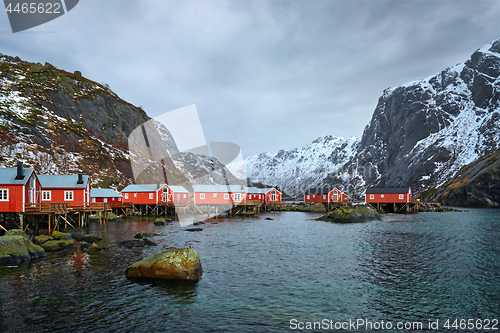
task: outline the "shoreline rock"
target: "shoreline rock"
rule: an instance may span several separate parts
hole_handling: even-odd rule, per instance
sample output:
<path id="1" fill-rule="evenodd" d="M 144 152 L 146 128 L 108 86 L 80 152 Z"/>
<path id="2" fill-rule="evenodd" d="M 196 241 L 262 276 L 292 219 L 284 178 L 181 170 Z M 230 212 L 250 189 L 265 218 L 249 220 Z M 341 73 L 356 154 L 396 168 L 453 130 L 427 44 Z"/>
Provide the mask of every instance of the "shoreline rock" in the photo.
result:
<path id="1" fill-rule="evenodd" d="M 341 223 L 357 223 L 364 222 L 375 219 L 381 219 L 381 215 L 373 208 L 367 205 L 356 205 L 358 206 L 344 207 L 338 208 L 330 211 L 321 217 L 317 219 L 323 221 Z"/>
<path id="2" fill-rule="evenodd" d="M 0 237 L 0 265 L 5 264 L 17 263 L 23 261 L 29 260 L 46 256 L 45 250 L 41 247 L 33 243 L 21 229 L 13 229 L 8 231 L 5 235 Z"/>
<path id="3" fill-rule="evenodd" d="M 198 253 L 194 249 L 188 248 L 177 249 L 173 248 L 164 251 L 149 258 L 140 261 L 133 264 L 128 267 L 125 273 L 127 277 L 132 277 L 155 278 L 175 280 L 187 280 L 196 281 L 201 278 L 203 271 Z"/>

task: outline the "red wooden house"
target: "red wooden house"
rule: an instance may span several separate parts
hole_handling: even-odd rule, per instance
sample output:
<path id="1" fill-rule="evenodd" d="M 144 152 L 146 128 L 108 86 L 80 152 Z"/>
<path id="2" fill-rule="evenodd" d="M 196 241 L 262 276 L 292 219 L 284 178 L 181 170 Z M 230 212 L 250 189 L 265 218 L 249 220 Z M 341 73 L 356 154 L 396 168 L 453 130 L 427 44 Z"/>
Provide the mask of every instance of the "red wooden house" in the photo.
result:
<path id="1" fill-rule="evenodd" d="M 336 188 L 332 189 L 328 187 L 322 188 L 312 188 L 308 189 L 304 195 L 304 202 L 317 203 L 332 203 L 341 201 L 345 200 L 350 197 Z"/>
<path id="2" fill-rule="evenodd" d="M 119 204 L 123 202 L 123 196 L 119 193 L 111 189 L 91 188 L 91 192 L 90 196 L 92 202 L 101 202 Z"/>
<path id="3" fill-rule="evenodd" d="M 181 186 L 176 186 L 164 184 L 140 184 L 136 185 L 129 185 L 120 192 L 123 196 L 123 202 L 137 204 L 150 204 L 167 203 L 179 201 L 189 201 L 189 192 Z"/>
<path id="4" fill-rule="evenodd" d="M 367 188 L 365 195 L 365 203 L 379 203 L 383 204 L 392 203 L 407 203 L 411 201 L 411 187 L 394 187 L 390 188 Z"/>
<path id="5" fill-rule="evenodd" d="M 24 168 L 22 162 L 19 161 L 16 168 L 0 168 L 0 212 L 11 213 L 20 213 L 25 212 L 25 204 L 30 203 L 40 203 L 40 195 L 41 187 L 39 179 L 33 168 Z"/>
<path id="6" fill-rule="evenodd" d="M 280 191 L 274 188 L 262 188 L 248 187 L 247 190 L 248 195 L 247 198 L 249 200 L 257 200 L 261 202 L 262 203 L 266 203 L 270 204 L 274 203 L 281 202 L 282 194 Z"/>
<path id="7" fill-rule="evenodd" d="M 247 187 L 240 185 L 193 185 L 194 193 L 194 204 L 220 205 L 224 205 L 228 204 L 244 202 L 247 198 Z"/>
<path id="8" fill-rule="evenodd" d="M 89 176 L 81 173 L 77 175 L 40 175 L 39 178 L 42 188 L 41 195 L 41 203 L 66 203 L 70 206 L 73 204 L 89 203 L 91 199 L 90 197 L 91 189 Z"/>

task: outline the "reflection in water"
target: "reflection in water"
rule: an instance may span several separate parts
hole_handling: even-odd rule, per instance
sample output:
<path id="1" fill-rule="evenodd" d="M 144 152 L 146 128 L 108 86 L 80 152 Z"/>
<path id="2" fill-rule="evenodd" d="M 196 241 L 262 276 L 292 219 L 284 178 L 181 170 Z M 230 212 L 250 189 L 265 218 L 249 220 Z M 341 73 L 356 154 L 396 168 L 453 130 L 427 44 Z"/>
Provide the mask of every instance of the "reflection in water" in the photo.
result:
<path id="1" fill-rule="evenodd" d="M 319 321 L 325 318 L 337 321 L 361 318 L 372 320 L 421 320 L 451 318 L 499 318 L 500 310 L 500 217 L 489 210 L 477 210 L 470 213 L 426 213 L 414 215 L 389 215 L 382 221 L 352 224 L 337 224 L 312 220 L 318 215 L 302 213 L 263 214 L 259 217 L 211 220 L 200 226 L 204 231 L 190 233 L 175 225 L 157 227 L 150 221 L 131 221 L 111 222 L 104 228 L 92 223 L 87 231 L 103 239 L 102 245 L 108 249 L 92 255 L 76 253 L 64 258 L 50 253 L 46 258 L 21 263 L 11 269 L 0 265 L 0 329 L 9 332 L 48 331 L 97 331 L 250 332 L 281 332 L 289 330 L 289 320 Z M 183 247 L 187 240 L 199 252 L 205 274 L 198 283 L 173 283 L 168 281 L 127 279 L 124 274 L 128 265 L 160 252 L 167 247 Z M 118 242 L 132 238 L 140 230 L 160 235 L 151 239 L 159 246 L 132 249 L 117 247 Z M 268 215 L 274 220 L 264 220 Z"/>

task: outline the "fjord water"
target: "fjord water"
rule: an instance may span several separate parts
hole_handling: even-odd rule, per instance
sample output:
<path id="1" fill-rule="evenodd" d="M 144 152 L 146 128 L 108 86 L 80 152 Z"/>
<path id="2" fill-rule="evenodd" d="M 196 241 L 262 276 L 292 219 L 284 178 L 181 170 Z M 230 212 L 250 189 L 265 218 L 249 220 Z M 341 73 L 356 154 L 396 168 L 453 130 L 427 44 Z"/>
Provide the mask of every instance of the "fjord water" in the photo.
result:
<path id="1" fill-rule="evenodd" d="M 242 332 L 277 332 L 290 331 L 290 321 L 311 322 L 325 319 L 341 322 L 362 318 L 372 321 L 419 321 L 427 325 L 429 320 L 439 320 L 440 331 L 455 331 L 442 328 L 445 319 L 491 319 L 500 317 L 500 210 L 472 209 L 461 213 L 422 213 L 411 215 L 386 215 L 383 220 L 357 224 L 338 224 L 312 220 L 320 215 L 294 212 L 270 214 L 253 217 L 215 220 L 202 226 L 202 232 L 188 232 L 175 225 L 155 227 L 152 222 L 141 221 L 112 222 L 101 230 L 97 224 L 91 224 L 89 232 L 101 236 L 108 250 L 92 256 L 78 254 L 62 257 L 52 254 L 46 258 L 0 268 L 0 331 L 15 332 Z M 204 272 L 202 279 L 196 284 L 171 283 L 129 280 L 123 274 L 129 264 L 159 252 L 165 247 L 186 245 L 187 240 L 200 255 Z M 135 250 L 117 247 L 120 241 L 131 238 L 140 230 L 161 233 L 154 240 L 159 246 Z"/>

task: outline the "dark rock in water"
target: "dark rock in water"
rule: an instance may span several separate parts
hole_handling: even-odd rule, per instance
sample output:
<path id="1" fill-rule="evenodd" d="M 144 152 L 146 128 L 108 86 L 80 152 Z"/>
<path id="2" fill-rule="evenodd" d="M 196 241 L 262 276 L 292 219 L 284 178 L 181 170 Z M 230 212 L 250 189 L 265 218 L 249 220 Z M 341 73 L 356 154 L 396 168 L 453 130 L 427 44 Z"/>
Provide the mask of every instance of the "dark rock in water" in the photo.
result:
<path id="1" fill-rule="evenodd" d="M 126 240 L 119 243 L 119 246 L 130 248 L 139 247 L 143 247 L 147 245 L 154 246 L 158 245 L 157 244 L 151 241 L 146 238 L 141 238 L 143 239 L 136 239 Z"/>
<path id="2" fill-rule="evenodd" d="M 272 218 L 268 217 L 266 217 L 265 220 L 274 220 Z"/>
<path id="3" fill-rule="evenodd" d="M 366 205 L 358 205 L 353 207 L 344 207 L 335 209 L 329 212 L 317 220 L 342 223 L 350 223 L 363 222 L 374 219 L 381 219 L 380 215 L 373 207 Z"/>
<path id="4" fill-rule="evenodd" d="M 33 243 L 40 246 L 47 242 L 47 241 L 54 240 L 54 238 L 46 235 L 39 235 L 41 236 L 37 236 L 33 239 Z"/>
<path id="5" fill-rule="evenodd" d="M 5 235 L 0 237 L 0 264 L 9 264 L 41 257 L 44 257 L 46 254 L 43 248 L 32 243 L 22 230 L 16 231 L 9 230 Z"/>
<path id="6" fill-rule="evenodd" d="M 102 240 L 102 239 L 98 237 L 91 234 L 90 234 L 83 236 L 83 240 L 89 243 L 94 243 L 94 242 Z"/>
<path id="7" fill-rule="evenodd" d="M 57 231 L 53 231 L 51 235 L 55 240 L 73 240 L 73 238 L 71 234 L 69 233 L 65 233 Z"/>
<path id="8" fill-rule="evenodd" d="M 134 238 L 139 239 L 145 238 L 146 236 L 146 232 L 142 231 L 141 231 L 135 235 Z"/>
<path id="9" fill-rule="evenodd" d="M 198 222 L 194 222 L 193 225 L 197 225 L 195 226 L 200 225 L 206 224 L 202 221 L 196 221 Z"/>
<path id="10" fill-rule="evenodd" d="M 194 232 L 203 231 L 203 228 L 188 228 L 190 229 L 185 229 L 185 231 Z"/>
<path id="11" fill-rule="evenodd" d="M 83 241 L 84 235 L 80 233 L 71 233 L 72 237 L 75 241 Z"/>
<path id="12" fill-rule="evenodd" d="M 154 224 L 156 226 L 166 226 L 167 224 L 167 222 L 163 221 L 155 221 Z"/>
<path id="13" fill-rule="evenodd" d="M 91 247 L 91 244 L 87 242 L 83 241 L 80 246 L 80 250 L 83 252 L 87 252 L 85 251 Z"/>
<path id="14" fill-rule="evenodd" d="M 98 244 L 94 243 L 88 248 L 87 248 L 85 252 L 90 253 L 94 253 L 102 250 L 102 249 Z"/>
<path id="15" fill-rule="evenodd" d="M 201 278 L 203 271 L 198 253 L 193 249 L 187 248 L 182 249 L 169 249 L 144 260 L 135 263 L 128 267 L 125 274 L 129 277 L 137 277 L 156 278 L 178 280 L 189 280 L 196 281 Z"/>
<path id="16" fill-rule="evenodd" d="M 74 243 L 74 239 L 70 239 L 68 240 L 50 240 L 44 243 L 42 246 L 43 250 L 51 252 L 60 251 L 64 249 L 73 247 Z"/>

